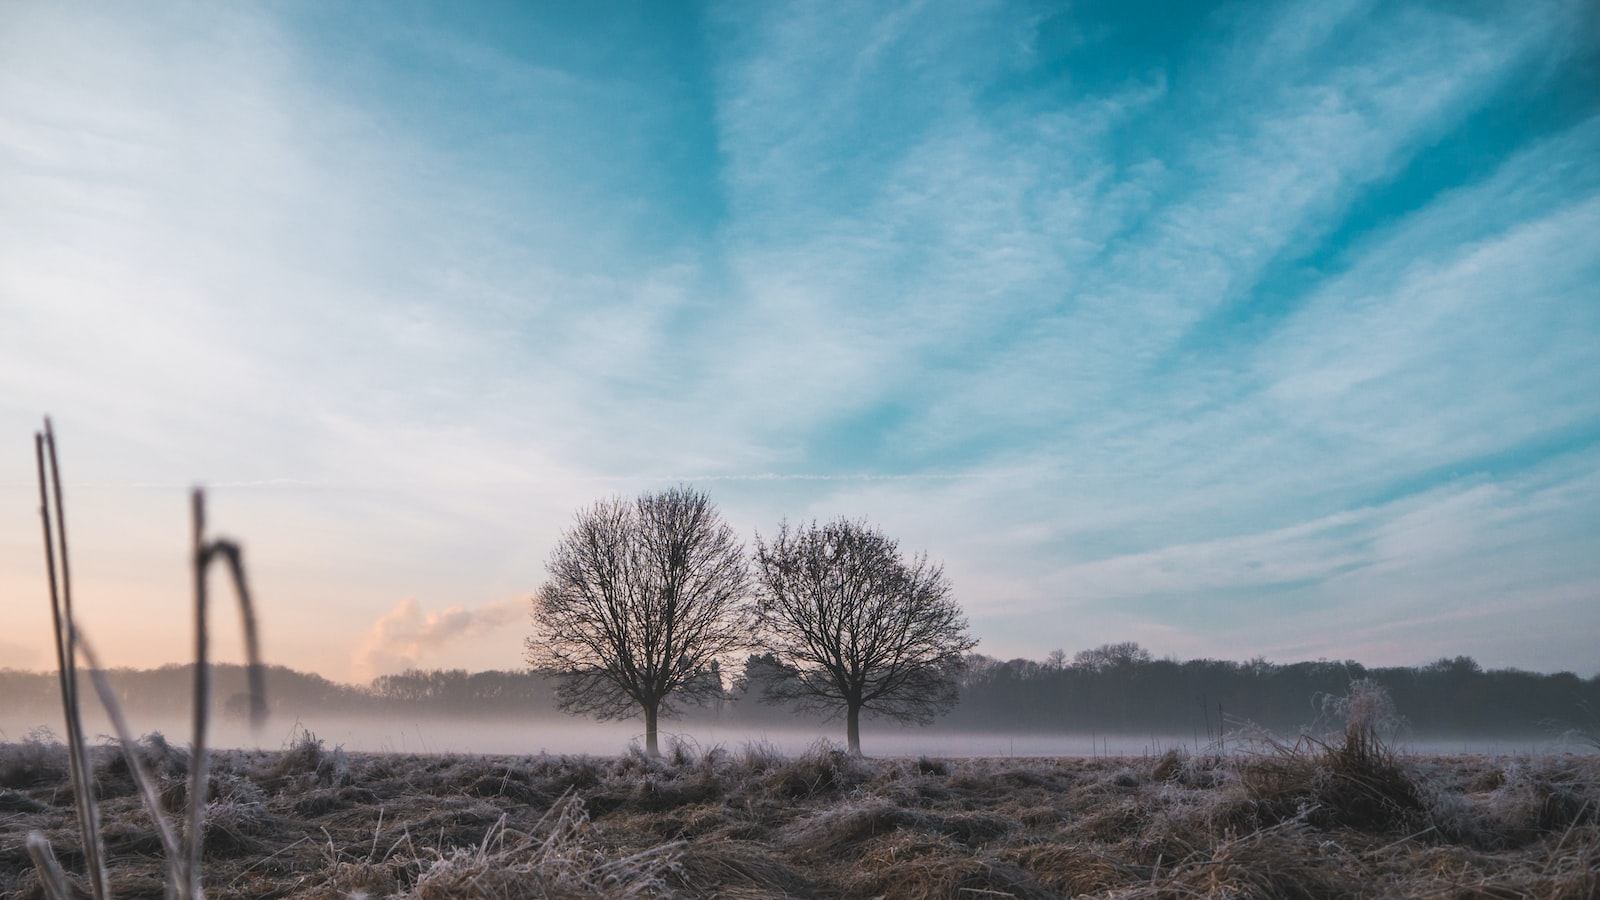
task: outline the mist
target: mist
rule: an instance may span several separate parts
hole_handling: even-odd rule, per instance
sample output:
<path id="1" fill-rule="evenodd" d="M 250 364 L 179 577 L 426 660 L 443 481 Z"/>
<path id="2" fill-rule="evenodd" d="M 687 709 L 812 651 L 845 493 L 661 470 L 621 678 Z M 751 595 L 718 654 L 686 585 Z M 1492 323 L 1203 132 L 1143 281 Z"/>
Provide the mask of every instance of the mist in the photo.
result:
<path id="1" fill-rule="evenodd" d="M 214 719 L 208 728 L 208 743 L 215 748 L 283 750 L 308 733 L 328 745 L 352 752 L 419 754 L 554 755 L 614 757 L 644 743 L 642 721 L 597 722 L 573 717 L 486 718 L 482 717 L 351 715 L 315 711 L 302 716 L 274 716 L 257 732 L 237 718 Z M 940 728 L 908 728 L 881 724 L 863 727 L 863 749 L 868 756 L 886 758 L 1152 757 L 1173 749 L 1196 751 L 1216 748 L 1203 736 L 1168 734 L 963 731 Z M 821 743 L 843 744 L 843 723 L 788 727 L 762 727 L 670 720 L 663 722 L 662 744 L 669 748 L 675 741 L 700 752 L 719 747 L 733 752 L 751 745 L 773 748 L 787 756 L 799 756 Z M 1547 752 L 1593 752 L 1584 743 L 1548 733 L 1397 737 L 1396 746 L 1418 752 L 1496 754 Z M 187 715 L 133 716 L 129 724 L 137 737 L 158 731 L 177 746 L 189 743 L 193 724 Z M 57 737 L 64 731 L 59 717 L 0 715 L 0 741 L 20 741 L 44 728 Z M 114 742 L 114 728 L 98 709 L 85 716 L 85 731 L 91 742 Z M 1244 746 L 1243 735 L 1225 735 L 1224 746 Z"/>
<path id="2" fill-rule="evenodd" d="M 1483 669 L 1464 656 L 1414 668 L 1366 670 L 1353 662 L 1279 665 L 1201 660 L 1184 663 L 1153 659 L 1134 644 L 1087 652 L 1072 663 L 971 658 L 954 710 L 922 728 L 869 716 L 862 721 L 862 752 L 879 757 L 1037 757 L 1156 756 L 1173 749 L 1200 752 L 1240 749 L 1270 736 L 1291 742 L 1302 733 L 1328 738 L 1341 730 L 1340 699 L 1360 683 L 1386 698 L 1382 738 L 1398 748 L 1437 753 L 1525 753 L 1589 748 L 1596 727 L 1591 710 L 1600 709 L 1600 679 Z M 281 750 L 309 732 L 327 745 L 356 753 L 618 755 L 644 740 L 642 719 L 601 722 L 560 712 L 555 680 L 535 672 L 411 670 L 355 686 L 274 665 L 267 670 L 268 724 L 257 733 L 249 730 L 245 671 L 224 663 L 213 668 L 211 746 Z M 846 724 L 786 703 L 763 702 L 753 661 L 713 703 L 681 705 L 661 722 L 663 747 L 677 741 L 701 750 L 761 745 L 795 757 L 821 741 L 844 742 Z M 116 670 L 108 673 L 135 736 L 158 732 L 177 745 L 190 741 L 192 666 L 171 666 L 153 670 Z M 52 673 L 0 670 L 0 741 L 21 741 L 40 726 L 64 735 L 56 677 Z M 473 622 L 467 615 L 427 622 L 401 606 L 394 620 L 418 626 L 392 629 L 420 645 Z M 110 736 L 111 728 L 97 702 L 86 705 L 88 737 Z M 79 691 L 94 694 L 85 678 Z"/>

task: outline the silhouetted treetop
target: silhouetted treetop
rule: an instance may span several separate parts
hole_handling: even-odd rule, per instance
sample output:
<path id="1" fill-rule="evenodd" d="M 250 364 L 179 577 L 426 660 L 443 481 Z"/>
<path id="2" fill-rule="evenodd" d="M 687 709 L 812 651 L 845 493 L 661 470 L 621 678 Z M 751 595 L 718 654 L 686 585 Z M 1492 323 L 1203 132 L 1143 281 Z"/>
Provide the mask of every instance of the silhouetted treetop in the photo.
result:
<path id="1" fill-rule="evenodd" d="M 558 694 L 563 710 L 611 719 L 643 713 L 648 753 L 657 754 L 658 718 L 674 697 L 696 701 L 720 697 L 723 687 L 715 662 L 751 647 L 753 618 L 748 601 L 749 581 L 745 551 L 706 494 L 682 486 L 628 500 L 603 500 L 580 512 L 547 561 L 548 580 L 534 601 L 535 634 L 526 641 L 529 663 L 560 675 Z"/>
<path id="2" fill-rule="evenodd" d="M 903 560 L 896 542 L 862 522 L 842 520 L 793 528 L 784 522 L 770 543 L 757 538 L 756 559 L 760 582 L 759 603 L 763 641 L 773 660 L 767 674 L 767 695 L 777 701 L 792 701 L 803 709 L 822 710 L 846 716 L 849 750 L 860 753 L 859 718 L 863 710 L 901 722 L 924 723 L 949 710 L 959 698 L 957 676 L 965 654 L 975 646 L 940 565 L 930 564 L 925 555 Z"/>

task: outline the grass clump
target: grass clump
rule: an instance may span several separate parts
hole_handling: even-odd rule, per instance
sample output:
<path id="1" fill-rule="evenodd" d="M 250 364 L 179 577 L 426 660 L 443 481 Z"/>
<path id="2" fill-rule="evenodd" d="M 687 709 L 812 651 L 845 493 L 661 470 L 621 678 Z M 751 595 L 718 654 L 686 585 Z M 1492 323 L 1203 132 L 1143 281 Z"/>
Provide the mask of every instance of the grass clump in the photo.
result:
<path id="1" fill-rule="evenodd" d="M 529 835 L 508 834 L 504 819 L 488 831 L 478 847 L 459 847 L 443 854 L 421 871 L 413 888 L 402 896 L 419 900 L 450 900 L 467 897 L 501 900 L 534 900 L 538 898 L 643 897 L 667 896 L 672 892 L 666 880 L 678 846 L 667 845 L 617 859 L 608 858 L 591 839 L 592 828 L 581 799 L 569 794 L 555 804 Z"/>
<path id="2" fill-rule="evenodd" d="M 266 774 L 267 782 L 280 789 L 292 782 L 301 790 L 320 787 L 335 788 L 348 784 L 352 779 L 351 765 L 347 755 L 340 746 L 330 750 L 313 732 L 298 726 L 291 736 L 285 750 L 269 768 Z"/>
<path id="3" fill-rule="evenodd" d="M 769 769 L 764 773 L 763 786 L 777 795 L 793 799 L 809 798 L 848 791 L 866 781 L 869 776 L 869 769 L 862 759 L 827 741 L 818 741 L 800 756 Z"/>
<path id="4" fill-rule="evenodd" d="M 854 865 L 845 883 L 847 894 L 865 897 L 1002 897 L 1049 900 L 1059 895 L 1041 883 L 1035 875 L 1012 863 L 975 854 L 970 849 L 937 836 L 905 830 L 871 840 Z"/>
<path id="5" fill-rule="evenodd" d="M 1265 829 L 1229 837 L 1176 861 L 1165 874 L 1152 873 L 1151 892 L 1173 896 L 1229 897 L 1244 900 L 1329 900 L 1333 898 L 1356 898 L 1366 895 L 1359 875 L 1340 849 L 1321 840 L 1304 821 L 1293 820 Z"/>
<path id="6" fill-rule="evenodd" d="M 860 849 L 867 839 L 892 832 L 903 827 L 915 830 L 926 824 L 926 817 L 885 800 L 871 799 L 829 807 L 799 820 L 782 830 L 779 837 L 780 843 L 795 854 L 815 858 L 831 858 Z"/>
<path id="7" fill-rule="evenodd" d="M 1246 762 L 1238 767 L 1238 777 L 1249 799 L 1255 824 L 1266 826 L 1301 818 L 1323 827 L 1346 827 L 1374 833 L 1414 830 L 1426 823 L 1427 802 L 1411 770 L 1391 743 L 1399 721 L 1386 692 L 1373 681 L 1354 681 L 1347 696 L 1325 700 L 1324 709 L 1337 724 L 1337 733 L 1324 737 L 1303 735 L 1291 743 L 1258 736 L 1241 751 Z M 1157 764 L 1176 776 L 1184 771 L 1182 766 Z"/>
<path id="8" fill-rule="evenodd" d="M 62 782 L 69 770 L 68 750 L 47 727 L 33 729 L 21 742 L 0 744 L 0 789 L 20 789 Z"/>

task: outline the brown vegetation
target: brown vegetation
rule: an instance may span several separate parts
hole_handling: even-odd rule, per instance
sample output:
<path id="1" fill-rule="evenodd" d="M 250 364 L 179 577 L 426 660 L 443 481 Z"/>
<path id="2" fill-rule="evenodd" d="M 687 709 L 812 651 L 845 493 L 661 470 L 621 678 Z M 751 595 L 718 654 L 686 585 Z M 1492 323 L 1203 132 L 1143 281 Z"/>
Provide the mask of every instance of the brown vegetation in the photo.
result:
<path id="1" fill-rule="evenodd" d="M 1416 757 L 1397 754 L 1355 729 L 1336 742 L 1263 743 L 1226 757 L 1171 752 L 1147 759 L 861 760 L 826 744 L 793 758 L 759 745 L 732 752 L 674 744 L 662 758 L 419 756 L 345 753 L 303 733 L 283 752 L 213 751 L 205 818 L 204 881 L 211 897 L 1003 897 L 1592 897 L 1600 886 L 1600 756 Z M 41 737 L 0 746 L 0 896 L 45 896 L 22 839 L 32 829 L 49 837 L 68 873 L 82 873 L 84 861 L 64 747 Z M 118 898 L 161 897 L 167 864 L 118 745 L 91 748 L 111 893 Z M 185 804 L 191 756 L 153 736 L 139 744 L 140 759 L 173 809 Z"/>

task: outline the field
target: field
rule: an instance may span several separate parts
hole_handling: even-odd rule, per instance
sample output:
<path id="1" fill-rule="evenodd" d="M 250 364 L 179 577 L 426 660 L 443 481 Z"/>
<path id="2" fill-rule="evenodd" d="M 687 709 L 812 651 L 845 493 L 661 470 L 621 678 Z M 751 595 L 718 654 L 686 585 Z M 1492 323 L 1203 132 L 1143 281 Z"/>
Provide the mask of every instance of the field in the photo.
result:
<path id="1" fill-rule="evenodd" d="M 1257 743 L 1226 754 L 1086 759 L 855 759 L 825 744 L 792 758 L 760 744 L 733 750 L 676 745 L 659 761 L 635 752 L 617 757 L 348 754 L 306 734 L 283 751 L 214 751 L 205 845 L 207 891 L 211 897 L 916 897 L 1595 897 L 1600 889 L 1600 756 L 1405 756 L 1351 733 L 1341 742 Z M 0 744 L 0 896 L 45 897 L 22 839 L 33 829 L 48 836 L 69 872 L 83 867 L 64 747 L 45 740 Z M 162 897 L 162 849 L 117 747 L 100 746 L 93 753 L 114 897 Z M 150 735 L 139 750 L 159 778 L 164 806 L 183 808 L 187 753 Z"/>

